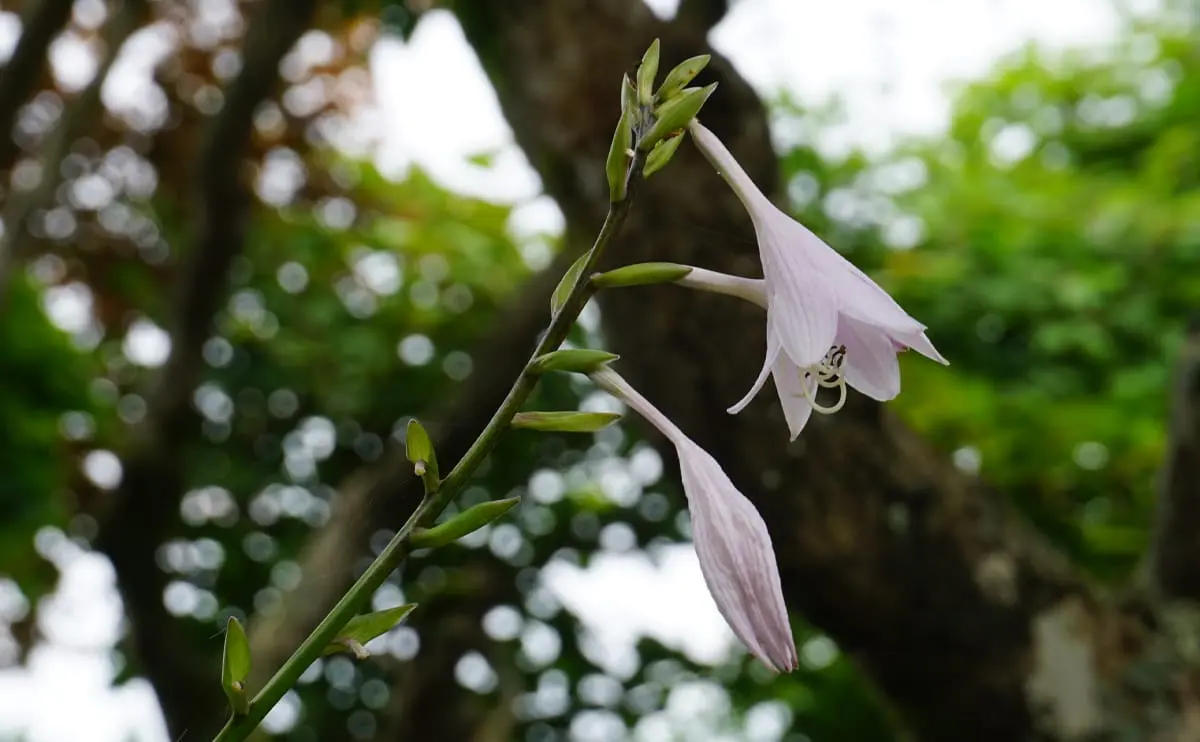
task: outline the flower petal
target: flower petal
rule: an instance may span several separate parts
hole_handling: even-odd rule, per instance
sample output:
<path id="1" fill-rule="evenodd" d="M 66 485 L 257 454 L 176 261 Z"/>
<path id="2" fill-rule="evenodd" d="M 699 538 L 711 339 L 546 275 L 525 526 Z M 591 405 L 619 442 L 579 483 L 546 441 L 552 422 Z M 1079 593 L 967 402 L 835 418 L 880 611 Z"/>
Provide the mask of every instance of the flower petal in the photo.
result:
<path id="1" fill-rule="evenodd" d="M 890 336 L 879 329 L 865 325 L 844 315 L 840 320 L 837 341 L 846 347 L 844 366 L 846 380 L 849 385 L 867 396 L 879 401 L 889 401 L 900 393 L 900 371 L 895 347 Z"/>
<path id="2" fill-rule="evenodd" d="M 770 322 L 770 314 L 768 314 L 767 343 L 767 351 L 763 366 L 759 374 L 751 388 L 743 398 L 726 410 L 730 414 L 738 414 L 753 400 L 762 389 L 771 370 L 777 359 L 781 354 L 781 347 L 778 337 L 772 330 Z"/>
<path id="3" fill-rule="evenodd" d="M 766 524 L 752 503 L 734 487 L 718 463 L 707 453 L 689 440 L 677 444 L 683 483 L 691 514 L 693 539 L 702 573 L 719 611 L 742 643 L 767 666 L 777 671 L 791 671 L 798 666 L 797 655 L 784 600 L 774 551 Z"/>
<path id="4" fill-rule="evenodd" d="M 871 278 L 809 230 L 797 223 L 815 245 L 810 244 L 809 248 L 830 284 L 829 290 L 837 296 L 839 311 L 864 323 L 897 332 L 920 333 L 926 327 L 913 318 L 883 289 Z"/>
<path id="5" fill-rule="evenodd" d="M 693 141 L 713 167 L 726 181 L 753 218 L 754 210 L 772 205 L 767 197 L 757 186 L 718 137 L 694 118 L 689 126 Z"/>
<path id="6" fill-rule="evenodd" d="M 795 244 L 799 224 L 776 209 L 775 215 L 765 216 L 757 227 L 760 250 L 768 293 L 768 322 L 774 322 L 785 352 L 799 367 L 810 367 L 820 362 L 832 346 L 837 327 L 838 299 L 831 291 L 831 285 L 807 250 Z"/>
<path id="7" fill-rule="evenodd" d="M 653 425 L 669 440 L 677 446 L 688 439 L 674 423 L 654 406 L 615 371 L 605 365 L 589 374 L 594 383 L 626 404 Z"/>
<path id="8" fill-rule="evenodd" d="M 801 383 L 807 383 L 814 399 L 817 391 L 816 379 L 809 377 L 807 382 L 801 382 L 802 372 L 786 355 L 780 355 L 776 360 L 772 369 L 774 381 L 790 434 L 790 440 L 796 440 L 812 414 L 813 408 L 804 393 Z"/>
<path id="9" fill-rule="evenodd" d="M 949 365 L 949 361 L 942 356 L 936 349 L 923 330 L 922 332 L 893 334 L 893 339 L 905 347 L 913 349 L 922 355 L 943 365 Z"/>

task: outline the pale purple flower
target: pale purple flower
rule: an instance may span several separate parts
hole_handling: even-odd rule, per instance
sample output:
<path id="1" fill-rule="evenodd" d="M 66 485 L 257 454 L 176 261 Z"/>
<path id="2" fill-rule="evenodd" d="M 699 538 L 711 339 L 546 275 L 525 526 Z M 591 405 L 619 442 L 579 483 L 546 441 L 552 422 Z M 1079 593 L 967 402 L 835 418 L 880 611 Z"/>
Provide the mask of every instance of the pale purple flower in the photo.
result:
<path id="1" fill-rule="evenodd" d="M 775 671 L 790 672 L 798 666 L 797 654 L 783 597 L 777 564 L 769 533 L 764 520 L 750 501 L 736 489 L 720 465 L 614 371 L 605 368 L 590 375 L 597 384 L 636 411 L 661 431 L 676 448 L 681 468 L 681 477 L 691 516 L 693 542 L 704 579 L 721 614 L 739 639 L 759 660 Z"/>
<path id="2" fill-rule="evenodd" d="M 813 411 L 829 414 L 838 411 L 846 401 L 846 384 L 876 400 L 889 401 L 901 391 L 897 354 L 910 348 L 939 363 L 948 364 L 925 335 L 925 326 L 908 315 L 883 289 L 804 226 L 775 206 L 758 188 L 716 136 L 695 119 L 688 127 L 696 144 L 742 201 L 756 229 L 764 277 L 755 289 L 753 284 L 739 284 L 737 289 L 704 284 L 704 280 L 722 282 L 721 274 L 695 271 L 680 283 L 732 293 L 767 307 L 767 355 L 762 370 L 747 396 L 728 410 L 739 413 L 762 388 L 768 375 L 773 375 L 793 440 L 797 437 Z M 838 401 L 829 406 L 816 402 L 819 388 L 838 389 Z M 726 276 L 733 281 L 750 281 Z"/>

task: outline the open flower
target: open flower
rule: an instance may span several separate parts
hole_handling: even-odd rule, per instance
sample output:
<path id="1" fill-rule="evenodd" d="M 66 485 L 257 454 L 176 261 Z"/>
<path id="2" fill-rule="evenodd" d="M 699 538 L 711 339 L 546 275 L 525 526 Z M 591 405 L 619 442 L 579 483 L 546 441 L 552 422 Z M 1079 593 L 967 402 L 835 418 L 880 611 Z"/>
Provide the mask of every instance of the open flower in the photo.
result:
<path id="1" fill-rule="evenodd" d="M 659 429 L 676 448 L 681 468 L 681 477 L 691 516 L 693 540 L 704 579 L 721 614 L 739 639 L 756 657 L 773 670 L 787 672 L 798 667 L 797 655 L 783 597 L 778 569 L 769 533 L 762 517 L 748 499 L 738 491 L 718 463 L 609 367 L 590 374 L 597 385 L 620 399 Z"/>
<path id="2" fill-rule="evenodd" d="M 723 144 L 710 130 L 694 120 L 689 127 L 693 140 L 742 201 L 756 229 L 764 277 L 757 291 L 745 285 L 739 294 L 767 308 L 767 356 L 762 370 L 747 396 L 728 410 L 739 413 L 763 387 L 768 375 L 773 375 L 793 440 L 814 411 L 827 414 L 838 411 L 846 401 L 846 384 L 881 402 L 894 398 L 900 391 L 898 353 L 910 348 L 937 362 L 948 364 L 925 335 L 925 326 L 911 317 L 876 283 L 801 224 L 778 208 L 761 192 Z M 705 277 L 712 280 L 721 274 L 694 271 L 680 283 L 700 286 Z M 817 402 L 817 392 L 822 388 L 837 389 L 838 400 L 830 406 Z"/>

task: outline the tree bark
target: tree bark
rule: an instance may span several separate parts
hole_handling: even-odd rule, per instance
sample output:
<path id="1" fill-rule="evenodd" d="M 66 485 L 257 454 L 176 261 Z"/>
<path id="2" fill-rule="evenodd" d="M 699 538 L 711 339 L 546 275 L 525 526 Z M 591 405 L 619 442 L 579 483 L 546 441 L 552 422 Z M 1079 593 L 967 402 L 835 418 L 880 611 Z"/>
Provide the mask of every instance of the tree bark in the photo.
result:
<path id="1" fill-rule="evenodd" d="M 22 17 L 22 29 L 15 50 L 0 74 L 0 173 L 9 170 L 14 163 L 19 150 L 13 132 L 18 112 L 39 81 L 40 74 L 47 62 L 47 54 L 50 44 L 68 22 L 73 5 L 72 0 L 30 0 Z"/>
<path id="2" fill-rule="evenodd" d="M 1168 597 L 1200 601 L 1200 316 L 1194 318 L 1177 365 L 1176 382 L 1171 399 L 1171 422 L 1169 430 L 1167 459 L 1160 481 L 1158 529 L 1152 561 L 1156 587 Z"/>

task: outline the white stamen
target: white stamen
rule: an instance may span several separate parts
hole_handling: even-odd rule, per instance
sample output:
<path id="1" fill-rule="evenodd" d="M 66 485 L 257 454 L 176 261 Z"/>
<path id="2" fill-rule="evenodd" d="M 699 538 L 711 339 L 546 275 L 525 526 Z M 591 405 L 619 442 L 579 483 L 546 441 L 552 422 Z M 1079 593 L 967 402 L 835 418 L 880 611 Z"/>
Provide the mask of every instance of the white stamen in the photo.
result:
<path id="1" fill-rule="evenodd" d="M 802 395 L 810 405 L 814 411 L 823 414 L 833 414 L 843 408 L 847 398 L 847 389 L 843 366 L 846 351 L 845 346 L 834 346 L 816 367 L 801 369 L 801 387 Z M 837 388 L 839 392 L 839 400 L 832 406 L 824 406 L 816 401 L 816 390 L 810 390 L 809 377 L 815 379 L 817 388 Z"/>

